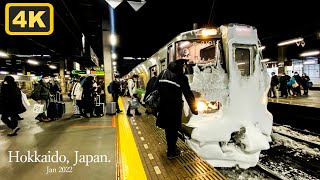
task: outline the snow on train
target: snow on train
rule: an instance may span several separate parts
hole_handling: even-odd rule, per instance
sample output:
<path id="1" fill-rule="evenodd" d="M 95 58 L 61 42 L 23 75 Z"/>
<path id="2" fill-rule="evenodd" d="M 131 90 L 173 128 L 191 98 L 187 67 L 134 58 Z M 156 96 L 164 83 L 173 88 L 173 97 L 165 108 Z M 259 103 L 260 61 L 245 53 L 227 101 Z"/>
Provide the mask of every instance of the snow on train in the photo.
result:
<path id="1" fill-rule="evenodd" d="M 267 109 L 267 93 L 269 88 L 270 80 L 265 65 L 260 62 L 262 58 L 260 49 L 261 45 L 257 33 L 257 29 L 251 26 L 238 24 L 229 24 L 214 28 L 208 29 L 202 28 L 181 33 L 148 59 L 134 68 L 126 77 L 130 77 L 134 74 L 139 74 L 141 85 L 145 86 L 153 71 L 159 72 L 167 67 L 168 63 L 177 59 L 184 58 L 189 59 L 186 74 L 189 80 L 190 86 L 196 96 L 197 102 L 197 107 L 200 112 L 198 116 L 193 116 L 188 106 L 185 101 L 183 115 L 183 133 L 189 136 L 185 140 L 188 145 L 204 159 L 215 167 L 227 167 L 238 166 L 242 168 L 247 168 L 255 166 L 258 162 L 261 150 L 265 150 L 270 148 L 269 144 L 271 137 L 273 118 L 271 114 Z"/>

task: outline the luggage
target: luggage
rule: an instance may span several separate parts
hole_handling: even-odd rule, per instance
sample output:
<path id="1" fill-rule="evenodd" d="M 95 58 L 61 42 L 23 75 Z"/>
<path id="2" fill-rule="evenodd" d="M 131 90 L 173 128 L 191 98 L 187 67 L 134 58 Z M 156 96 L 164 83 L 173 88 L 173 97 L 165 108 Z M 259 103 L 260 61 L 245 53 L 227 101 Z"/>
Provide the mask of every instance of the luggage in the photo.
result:
<path id="1" fill-rule="evenodd" d="M 58 114 L 61 119 L 62 115 L 66 112 L 66 107 L 64 102 L 62 102 L 60 94 L 56 94 L 55 101 L 56 103 L 57 101 L 58 107 Z"/>
<path id="2" fill-rule="evenodd" d="M 58 119 L 60 116 L 58 112 L 58 103 L 54 101 L 50 101 L 48 106 L 47 113 L 47 117 L 51 119 L 51 120 Z"/>
<path id="3" fill-rule="evenodd" d="M 131 101 L 130 102 L 130 109 L 138 109 L 139 105 L 139 102 L 137 98 L 135 98 Z"/>
<path id="4" fill-rule="evenodd" d="M 110 115 L 116 114 L 116 102 L 107 102 L 106 105 L 106 114 L 112 114 Z"/>
<path id="5" fill-rule="evenodd" d="M 101 99 L 100 95 L 97 95 L 96 102 L 95 101 L 95 106 L 94 110 L 96 115 L 103 115 L 104 113 L 104 111 L 105 107 L 104 109 L 105 104 L 103 103 L 101 103 Z"/>

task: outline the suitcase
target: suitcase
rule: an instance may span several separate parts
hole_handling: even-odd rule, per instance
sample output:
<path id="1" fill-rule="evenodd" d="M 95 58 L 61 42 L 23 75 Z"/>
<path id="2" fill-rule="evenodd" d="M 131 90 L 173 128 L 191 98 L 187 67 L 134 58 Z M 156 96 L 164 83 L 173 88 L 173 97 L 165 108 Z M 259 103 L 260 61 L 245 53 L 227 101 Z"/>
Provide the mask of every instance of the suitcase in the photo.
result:
<path id="1" fill-rule="evenodd" d="M 106 105 L 106 114 L 112 114 L 110 115 L 116 114 L 116 102 L 107 102 Z"/>
<path id="2" fill-rule="evenodd" d="M 49 104 L 47 110 L 47 117 L 53 120 L 54 119 L 56 119 L 60 117 L 59 113 L 58 112 L 58 103 L 53 101 L 49 102 Z"/>
<path id="3" fill-rule="evenodd" d="M 65 103 L 61 101 L 61 96 L 60 94 L 56 94 L 55 101 L 58 105 L 58 114 L 60 118 L 61 118 L 64 113 L 66 112 L 66 108 Z"/>
<path id="4" fill-rule="evenodd" d="M 106 112 L 104 112 L 105 108 L 104 109 L 105 104 L 103 103 L 101 103 L 101 99 L 100 95 L 97 95 L 96 101 L 95 102 L 95 106 L 94 110 L 96 115 L 102 115 Z"/>

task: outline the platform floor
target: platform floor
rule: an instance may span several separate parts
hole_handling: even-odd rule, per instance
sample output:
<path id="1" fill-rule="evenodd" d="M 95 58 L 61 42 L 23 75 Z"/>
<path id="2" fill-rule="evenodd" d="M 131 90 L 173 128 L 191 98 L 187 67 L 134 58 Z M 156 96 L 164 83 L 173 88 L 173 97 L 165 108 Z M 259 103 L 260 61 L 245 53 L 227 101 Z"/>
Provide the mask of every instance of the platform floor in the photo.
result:
<path id="1" fill-rule="evenodd" d="M 6 136 L 9 130 L 0 120 L 0 180 L 36 180 L 40 179 L 51 180 L 97 180 L 114 179 L 118 180 L 125 179 L 141 180 L 148 179 L 225 179 L 225 177 L 214 168 L 204 161 L 182 141 L 178 139 L 178 146 L 183 152 L 183 156 L 169 161 L 166 156 L 166 143 L 164 131 L 155 126 L 155 118 L 144 113 L 144 108 L 140 107 L 139 111 L 143 112 L 142 116 L 127 117 L 125 112 L 128 103 L 125 97 L 120 99 L 120 107 L 125 111 L 114 116 L 105 115 L 99 118 L 72 118 L 73 109 L 72 102 L 65 102 L 67 111 L 61 119 L 50 122 L 40 122 L 33 118 L 37 115 L 32 112 L 34 102 L 30 99 L 31 105 L 26 112 L 20 115 L 24 120 L 19 121 L 20 130 L 17 136 L 11 137 Z M 59 162 L 54 162 L 56 159 L 55 155 L 61 158 Z M 35 157 L 36 153 L 40 156 Z"/>
<path id="2" fill-rule="evenodd" d="M 190 148 L 179 138 L 177 142 L 178 146 L 183 152 L 182 156 L 178 158 L 172 160 L 168 160 L 166 154 L 166 148 L 167 148 L 164 130 L 160 129 L 155 126 L 155 117 L 151 115 L 147 115 L 143 112 L 146 110 L 142 107 L 140 107 L 139 110 L 143 114 L 140 116 L 136 116 L 129 118 L 130 125 L 135 138 L 135 141 L 137 145 L 141 159 L 147 178 L 148 179 L 156 180 L 161 179 L 178 179 L 176 180 L 185 179 L 227 179 L 213 167 L 205 161 L 203 160 Z M 128 103 L 126 98 L 123 98 L 124 105 L 127 106 Z"/>
<path id="3" fill-rule="evenodd" d="M 273 98 L 269 98 L 268 101 L 274 103 L 279 103 L 296 105 L 303 106 L 311 107 L 320 108 L 320 91 L 315 90 L 311 90 L 310 92 L 309 90 L 309 95 L 307 96 L 293 96 L 285 97 Z"/>
<path id="4" fill-rule="evenodd" d="M 116 167 L 115 150 L 116 138 L 115 117 L 109 116 L 104 116 L 100 118 L 95 118 L 85 119 L 81 118 L 73 119 L 66 119 L 72 115 L 73 109 L 71 102 L 66 102 L 67 113 L 59 120 L 48 122 L 40 122 L 34 119 L 35 115 L 29 106 L 27 113 L 20 114 L 24 119 L 19 122 L 20 129 L 17 136 L 9 137 L 6 135 L 8 130 L 4 124 L 0 121 L 0 179 L 3 180 L 64 180 L 95 180 L 116 179 Z M 69 163 L 57 162 L 59 163 L 49 162 L 15 162 L 16 158 L 12 158 L 13 162 L 9 162 L 9 151 L 19 151 L 21 160 L 25 161 L 24 156 L 29 150 L 33 154 L 35 150 L 38 154 L 49 154 L 48 150 L 52 156 L 57 151 L 60 155 L 65 155 Z M 87 167 L 85 161 L 80 162 L 81 159 L 91 161 L 91 158 L 97 162 L 89 163 Z M 75 151 L 79 151 L 78 162 L 76 165 L 76 156 Z M 87 156 L 79 156 L 82 155 L 89 155 Z"/>

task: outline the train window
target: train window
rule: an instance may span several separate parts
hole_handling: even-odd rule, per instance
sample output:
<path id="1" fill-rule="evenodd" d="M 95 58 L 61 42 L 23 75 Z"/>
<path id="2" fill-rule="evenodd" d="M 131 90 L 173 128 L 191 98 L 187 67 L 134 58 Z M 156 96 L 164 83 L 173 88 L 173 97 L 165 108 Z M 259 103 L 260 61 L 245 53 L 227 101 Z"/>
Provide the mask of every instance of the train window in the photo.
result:
<path id="1" fill-rule="evenodd" d="M 168 48 L 167 55 L 168 55 L 167 60 L 168 58 L 168 63 L 172 62 L 173 60 L 174 62 L 174 49 L 172 45 L 171 44 Z"/>
<path id="2" fill-rule="evenodd" d="M 254 70 L 254 61 L 257 51 L 255 50 L 253 45 L 234 45 L 234 59 L 237 64 L 242 76 L 248 76 L 252 74 Z"/>
<path id="3" fill-rule="evenodd" d="M 217 40 L 216 39 L 212 39 L 202 40 L 197 40 L 180 41 L 176 43 L 176 59 L 189 59 L 189 63 L 196 64 L 206 64 L 211 63 L 215 64 L 217 62 L 216 59 L 215 52 L 216 54 L 216 44 Z"/>
<path id="4" fill-rule="evenodd" d="M 247 49 L 237 48 L 235 51 L 235 61 L 237 64 L 242 76 L 249 76 L 250 74 L 250 53 L 249 49 Z"/>

